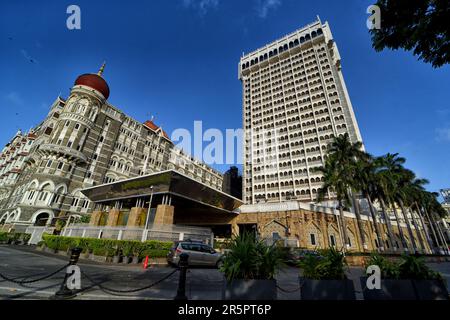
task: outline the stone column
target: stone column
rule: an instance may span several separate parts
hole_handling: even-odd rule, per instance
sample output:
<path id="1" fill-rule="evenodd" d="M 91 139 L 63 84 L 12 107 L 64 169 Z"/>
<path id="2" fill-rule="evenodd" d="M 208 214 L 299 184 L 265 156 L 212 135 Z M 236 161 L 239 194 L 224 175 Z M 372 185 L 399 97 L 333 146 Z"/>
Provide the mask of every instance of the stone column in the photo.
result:
<path id="1" fill-rule="evenodd" d="M 120 210 L 114 208 L 109 211 L 107 222 L 107 226 L 113 227 L 117 226 L 119 218 Z"/>
<path id="2" fill-rule="evenodd" d="M 91 215 L 89 225 L 92 226 L 98 226 L 100 225 L 100 221 L 103 213 L 105 212 L 101 211 L 94 211 Z"/>
<path id="3" fill-rule="evenodd" d="M 174 206 L 161 204 L 157 206 L 155 217 L 154 224 L 173 224 L 174 222 Z"/>
<path id="4" fill-rule="evenodd" d="M 239 234 L 239 227 L 235 219 L 233 222 L 232 220 L 231 227 L 231 231 L 233 236 L 238 236 Z"/>
<path id="5" fill-rule="evenodd" d="M 145 224 L 146 213 L 146 209 L 141 207 L 135 207 L 131 208 L 128 218 L 127 225 L 127 227 L 138 227 L 140 226 L 142 221 L 144 221 Z"/>

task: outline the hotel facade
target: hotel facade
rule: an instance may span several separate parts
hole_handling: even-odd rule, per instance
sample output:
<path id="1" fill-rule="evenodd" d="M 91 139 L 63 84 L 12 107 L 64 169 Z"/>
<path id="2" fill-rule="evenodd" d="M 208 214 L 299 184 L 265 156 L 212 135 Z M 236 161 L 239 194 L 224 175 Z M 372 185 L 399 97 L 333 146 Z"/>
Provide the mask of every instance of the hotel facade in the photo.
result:
<path id="1" fill-rule="evenodd" d="M 216 234 L 226 237 L 246 231 L 255 232 L 264 239 L 281 240 L 288 246 L 316 249 L 334 246 L 352 251 L 381 250 L 400 252 L 414 249 L 411 242 L 420 243 L 421 252 L 430 252 L 429 235 L 423 224 L 413 229 L 412 238 L 403 243 L 399 235 L 400 229 L 407 235 L 405 222 L 391 220 L 396 245 L 389 247 L 387 226 L 380 215 L 374 222 L 364 209 L 358 222 L 353 212 L 345 212 L 341 222 L 332 195 L 322 204 L 313 203 L 324 178 L 313 169 L 324 165 L 328 144 L 337 136 L 348 134 L 352 143 L 362 140 L 342 74 L 340 56 L 328 24 L 317 21 L 242 57 L 239 63 L 239 76 L 243 90 L 243 124 L 244 132 L 243 201 L 223 192 L 223 175 L 177 149 L 162 128 L 151 121 L 140 123 L 108 103 L 109 88 L 102 76 L 103 68 L 97 73 L 78 76 L 67 100 L 58 97 L 43 121 L 28 133 L 18 132 L 0 155 L 0 224 L 7 225 L 27 224 L 40 225 L 50 224 L 55 216 L 90 214 L 90 228 L 145 228 L 147 222 L 160 226 L 184 225 L 210 228 Z M 377 239 L 375 224 L 379 224 L 382 239 Z"/>
<path id="2" fill-rule="evenodd" d="M 243 197 L 246 204 L 253 204 L 260 202 L 281 202 L 295 199 L 304 202 L 314 202 L 318 191 L 323 181 L 322 175 L 314 170 L 324 164 L 328 144 L 337 136 L 348 134 L 352 142 L 362 141 L 361 136 L 342 74 L 340 55 L 328 24 L 318 20 L 242 57 L 239 64 L 239 78 L 242 82 L 243 94 L 243 123 L 246 134 L 244 146 Z"/>
<path id="3" fill-rule="evenodd" d="M 0 155 L 0 223 L 8 225 L 23 224 L 50 224 L 55 217 L 91 213 L 95 204 L 81 193 L 82 189 L 102 184 L 173 169 L 215 189 L 222 190 L 223 175 L 208 166 L 177 149 L 164 130 L 150 120 L 142 123 L 133 119 L 107 101 L 111 90 L 102 76 L 104 65 L 97 74 L 83 74 L 77 78 L 67 99 L 58 97 L 41 123 L 26 133 L 18 132 L 3 149 Z"/>

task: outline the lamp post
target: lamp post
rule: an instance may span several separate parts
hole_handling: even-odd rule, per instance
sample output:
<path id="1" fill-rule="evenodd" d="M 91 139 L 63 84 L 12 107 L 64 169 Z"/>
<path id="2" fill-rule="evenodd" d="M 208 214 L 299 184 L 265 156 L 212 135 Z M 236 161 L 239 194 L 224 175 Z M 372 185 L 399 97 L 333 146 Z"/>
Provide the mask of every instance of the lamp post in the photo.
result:
<path id="1" fill-rule="evenodd" d="M 147 232 L 149 220 L 150 215 L 151 211 L 151 206 L 153 195 L 153 186 L 150 187 L 151 192 L 149 204 L 146 220 L 145 227 L 143 231 L 142 239 L 141 239 L 143 243 L 146 240 L 147 236 Z"/>

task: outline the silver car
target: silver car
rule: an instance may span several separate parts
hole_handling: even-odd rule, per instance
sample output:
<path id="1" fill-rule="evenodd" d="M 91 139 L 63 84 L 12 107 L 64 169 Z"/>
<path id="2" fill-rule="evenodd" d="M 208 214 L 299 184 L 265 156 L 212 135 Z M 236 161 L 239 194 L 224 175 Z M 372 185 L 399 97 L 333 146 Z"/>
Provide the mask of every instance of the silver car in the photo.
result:
<path id="1" fill-rule="evenodd" d="M 222 264 L 222 259 L 223 255 L 208 245 L 203 244 L 199 242 L 181 241 L 176 241 L 167 256 L 167 260 L 169 264 L 174 265 L 178 265 L 179 261 L 179 256 L 183 253 L 189 254 L 188 263 L 191 266 L 214 266 L 219 268 Z"/>

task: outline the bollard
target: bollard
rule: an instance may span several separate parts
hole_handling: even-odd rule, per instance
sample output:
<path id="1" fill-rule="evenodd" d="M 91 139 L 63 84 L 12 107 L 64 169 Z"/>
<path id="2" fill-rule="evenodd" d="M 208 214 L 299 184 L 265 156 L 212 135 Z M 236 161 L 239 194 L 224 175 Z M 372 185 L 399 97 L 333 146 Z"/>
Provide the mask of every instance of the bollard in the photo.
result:
<path id="1" fill-rule="evenodd" d="M 178 287 L 177 294 L 174 300 L 187 300 L 187 298 L 185 292 L 186 274 L 188 266 L 188 261 L 189 255 L 183 252 L 180 256 L 179 266 L 180 272 Z"/>
<path id="2" fill-rule="evenodd" d="M 67 280 L 70 274 L 66 273 L 63 281 L 61 285 L 60 290 L 55 293 L 54 299 L 66 299 L 74 297 L 75 295 L 73 291 L 67 287 Z M 69 265 L 76 265 L 78 261 L 80 254 L 83 250 L 80 248 L 72 248 L 71 250 L 71 254 L 69 262 Z"/>

